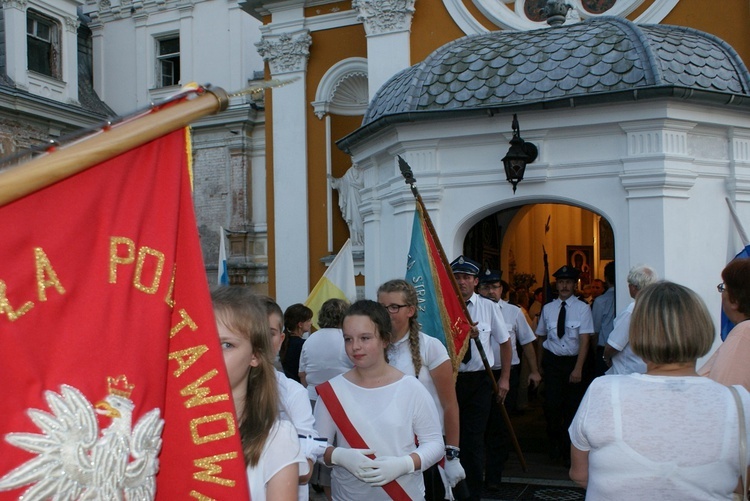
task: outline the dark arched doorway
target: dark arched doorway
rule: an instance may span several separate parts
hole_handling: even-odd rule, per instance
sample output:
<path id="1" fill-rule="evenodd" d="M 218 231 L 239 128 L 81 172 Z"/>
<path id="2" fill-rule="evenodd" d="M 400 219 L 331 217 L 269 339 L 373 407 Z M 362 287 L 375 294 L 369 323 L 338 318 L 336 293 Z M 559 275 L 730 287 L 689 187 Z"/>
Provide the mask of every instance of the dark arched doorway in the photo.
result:
<path id="1" fill-rule="evenodd" d="M 551 203 L 538 203 L 517 206 L 501 210 L 486 217 L 471 227 L 464 240 L 463 253 L 481 262 L 484 267 L 503 270 L 503 277 L 511 286 L 526 284 L 530 287 L 540 286 L 544 269 L 542 256 L 546 250 L 551 273 L 562 265 L 568 264 L 582 268 L 581 288 L 592 280 L 602 277 L 604 265 L 614 259 L 614 240 L 612 228 L 606 219 L 593 211 L 567 204 Z"/>
<path id="2" fill-rule="evenodd" d="M 604 266 L 614 259 L 614 239 L 612 227 L 605 217 L 586 208 L 560 203 L 532 203 L 502 209 L 483 218 L 468 231 L 463 243 L 463 253 L 481 263 L 484 268 L 502 270 L 502 277 L 512 289 L 526 289 L 529 293 L 525 297 L 533 298 L 533 291 L 542 285 L 544 273 L 544 252 L 548 253 L 549 273 L 566 264 L 582 270 L 579 286 L 581 290 L 593 280 L 603 278 Z M 548 482 L 552 480 L 568 484 L 568 469 L 558 460 L 550 459 L 541 402 L 542 394 L 538 389 L 527 389 L 522 386 L 519 393 L 518 405 L 512 405 L 511 420 L 528 467 L 527 471 L 523 471 L 517 456 L 511 449 L 510 456 L 503 473 L 503 482 L 517 478 L 526 481 L 533 477 Z M 504 297 L 514 303 L 514 294 Z M 530 304 L 522 305 L 528 309 Z"/>

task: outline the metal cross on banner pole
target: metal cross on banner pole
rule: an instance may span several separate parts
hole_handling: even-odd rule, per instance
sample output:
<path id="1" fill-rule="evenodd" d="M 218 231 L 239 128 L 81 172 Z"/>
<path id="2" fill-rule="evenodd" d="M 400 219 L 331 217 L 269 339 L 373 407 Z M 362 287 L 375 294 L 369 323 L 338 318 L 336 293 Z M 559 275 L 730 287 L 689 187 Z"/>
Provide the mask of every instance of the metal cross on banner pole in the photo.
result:
<path id="1" fill-rule="evenodd" d="M 515 450 L 519 458 L 523 471 L 527 472 L 527 465 L 515 433 L 509 416 L 505 407 L 498 399 L 499 388 L 494 376 L 483 347 L 478 337 L 474 337 L 475 344 L 477 348 L 493 388 L 493 400 L 500 408 L 505 423 Z M 399 155 L 398 158 L 400 170 L 405 179 L 405 182 L 409 185 L 417 203 L 421 208 L 428 228 L 437 248 L 443 267 L 447 270 L 451 270 L 450 265 L 425 206 L 416 186 L 416 180 L 408 163 Z M 460 298 L 460 292 L 456 281 L 452 273 L 448 273 L 454 294 Z M 464 301 L 460 301 L 464 313 L 470 324 L 475 325 L 472 320 Z"/>

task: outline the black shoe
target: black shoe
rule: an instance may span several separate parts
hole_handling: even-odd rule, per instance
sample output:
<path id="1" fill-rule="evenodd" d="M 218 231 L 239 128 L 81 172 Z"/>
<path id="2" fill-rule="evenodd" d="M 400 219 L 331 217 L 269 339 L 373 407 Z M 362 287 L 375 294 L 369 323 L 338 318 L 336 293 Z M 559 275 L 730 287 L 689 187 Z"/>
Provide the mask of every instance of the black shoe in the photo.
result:
<path id="1" fill-rule="evenodd" d="M 497 481 L 487 482 L 485 484 L 485 491 L 489 493 L 494 494 L 500 493 L 502 486 L 501 488 L 501 483 L 498 479 Z"/>

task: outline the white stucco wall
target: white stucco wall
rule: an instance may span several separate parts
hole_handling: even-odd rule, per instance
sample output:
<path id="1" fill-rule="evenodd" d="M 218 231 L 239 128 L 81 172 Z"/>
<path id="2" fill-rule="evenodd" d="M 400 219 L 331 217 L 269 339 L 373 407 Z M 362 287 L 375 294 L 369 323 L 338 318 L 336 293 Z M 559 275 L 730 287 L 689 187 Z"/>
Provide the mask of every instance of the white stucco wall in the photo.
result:
<path id="1" fill-rule="evenodd" d="M 236 0 L 199 1 L 189 5 L 168 3 L 160 7 L 151 2 L 132 11 L 129 6 L 115 16 L 111 9 L 100 10 L 97 4 L 90 0 L 84 9 L 95 19 L 91 26 L 95 45 L 95 87 L 100 97 L 119 114 L 128 114 L 148 106 L 153 100 L 164 97 L 178 90 L 178 86 L 161 89 L 156 88 L 156 36 L 180 32 L 181 80 L 183 84 L 194 81 L 200 84 L 211 84 L 232 92 L 244 89 L 253 77 L 253 72 L 263 70 L 263 62 L 254 45 L 260 38 L 260 22 L 240 9 Z"/>
<path id="2" fill-rule="evenodd" d="M 741 248 L 724 197 L 735 200 L 740 217 L 750 227 L 750 189 L 746 148 L 750 130 L 750 111 L 662 100 L 519 113 L 522 138 L 539 146 L 540 157 L 529 166 L 515 196 L 505 177 L 500 160 L 507 152 L 512 114 L 398 125 L 374 134 L 353 148 L 354 160 L 366 171 L 364 192 L 366 296 L 372 297 L 379 282 L 403 274 L 413 218 L 413 199 L 397 168 L 397 153 L 409 161 L 448 258 L 459 256 L 467 231 L 483 217 L 508 207 L 537 203 L 563 203 L 583 207 L 606 217 L 614 229 L 616 276 L 625 277 L 630 267 L 642 263 L 652 265 L 662 277 L 691 287 L 705 299 L 718 324 L 720 297 L 714 288 L 728 259 Z M 624 279 L 618 283 L 617 311 L 625 307 L 629 299 Z"/>

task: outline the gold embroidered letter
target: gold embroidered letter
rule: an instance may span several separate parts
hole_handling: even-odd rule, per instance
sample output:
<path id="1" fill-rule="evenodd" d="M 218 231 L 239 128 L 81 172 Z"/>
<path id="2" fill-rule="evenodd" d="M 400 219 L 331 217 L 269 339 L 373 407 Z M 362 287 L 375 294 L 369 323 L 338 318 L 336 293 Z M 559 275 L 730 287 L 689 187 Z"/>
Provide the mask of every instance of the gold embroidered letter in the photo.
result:
<path id="1" fill-rule="evenodd" d="M 165 300 L 166 303 L 170 308 L 174 308 L 175 304 L 175 301 L 173 297 L 174 286 L 176 271 L 177 264 L 175 263 L 172 268 L 172 272 L 169 286 Z"/>
<path id="2" fill-rule="evenodd" d="M 222 472 L 221 466 L 214 464 L 220 461 L 233 459 L 237 458 L 237 451 L 194 460 L 194 465 L 208 471 L 200 471 L 193 474 L 193 478 L 200 481 L 211 482 L 216 483 L 220 485 L 232 487 L 236 484 L 234 480 L 215 477 L 214 475 Z"/>
<path id="3" fill-rule="evenodd" d="M 164 268 L 165 257 L 163 253 L 148 247 L 141 247 L 138 252 L 138 256 L 135 274 L 133 278 L 133 285 L 139 290 L 148 294 L 155 294 L 158 289 L 162 272 Z M 143 273 L 147 255 L 156 258 L 155 267 L 153 271 L 153 278 L 150 286 L 143 284 Z"/>
<path id="4" fill-rule="evenodd" d="M 43 302 L 47 300 L 46 288 L 54 286 L 56 291 L 60 294 L 65 294 L 65 290 L 58 278 L 46 254 L 41 247 L 34 248 L 36 269 L 36 275 L 38 295 L 39 300 Z"/>
<path id="5" fill-rule="evenodd" d="M 170 330 L 170 338 L 172 338 L 183 328 L 187 326 L 190 330 L 194 331 L 198 329 L 198 327 L 192 319 L 184 309 L 180 309 L 179 312 L 180 316 L 182 319 L 179 323 Z"/>
<path id="6" fill-rule="evenodd" d="M 202 384 L 216 376 L 219 372 L 215 369 L 213 369 L 194 382 L 188 385 L 181 390 L 180 394 L 184 397 L 191 395 L 193 396 L 185 401 L 185 408 L 191 408 L 200 405 L 208 404 L 228 400 L 230 395 L 224 394 L 209 396 L 210 389 L 201 386 Z"/>
<path id="7" fill-rule="evenodd" d="M 10 304 L 6 296 L 6 285 L 4 281 L 0 280 L 0 314 L 5 313 L 10 321 L 14 321 L 29 311 L 34 305 L 32 302 L 28 301 L 21 306 L 18 310 L 14 310 Z"/>
<path id="8" fill-rule="evenodd" d="M 234 416 L 231 413 L 225 412 L 219 414 L 192 419 L 190 424 L 192 440 L 195 445 L 201 444 L 234 436 L 236 432 Z M 222 420 L 225 425 L 225 430 L 201 436 L 198 430 L 199 425 Z"/>
<path id="9" fill-rule="evenodd" d="M 117 264 L 132 264 L 135 257 L 135 245 L 133 241 L 125 237 L 110 237 L 110 260 L 109 283 L 117 283 Z M 118 247 L 122 245 L 126 246 L 126 254 L 121 256 L 118 252 Z"/>
<path id="10" fill-rule="evenodd" d="M 194 498 L 199 500 L 200 501 L 216 501 L 215 499 L 211 498 L 200 493 L 196 491 L 191 491 L 189 495 Z"/>
<path id="11" fill-rule="evenodd" d="M 178 351 L 172 352 L 167 356 L 171 360 L 176 360 L 179 366 L 179 368 L 173 372 L 175 377 L 179 377 L 209 349 L 206 345 L 201 345 Z"/>

